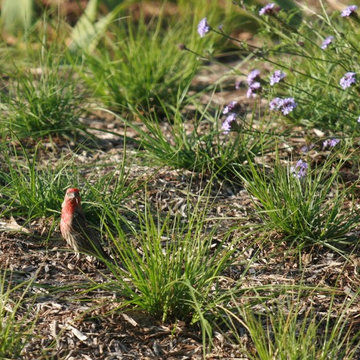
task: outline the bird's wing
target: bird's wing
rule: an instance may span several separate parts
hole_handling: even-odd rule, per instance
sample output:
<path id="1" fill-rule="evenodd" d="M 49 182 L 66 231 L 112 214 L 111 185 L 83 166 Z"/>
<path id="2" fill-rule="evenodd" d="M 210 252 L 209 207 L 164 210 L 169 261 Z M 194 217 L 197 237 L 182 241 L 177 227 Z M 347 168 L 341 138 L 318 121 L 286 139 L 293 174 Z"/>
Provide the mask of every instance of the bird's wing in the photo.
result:
<path id="1" fill-rule="evenodd" d="M 76 209 L 73 214 L 72 225 L 73 230 L 76 232 L 80 233 L 84 233 L 86 231 L 87 227 L 85 216 L 82 210 L 80 209 Z"/>
<path id="2" fill-rule="evenodd" d="M 84 251 L 91 250 L 91 246 L 88 246 L 91 244 L 90 240 L 91 240 L 90 236 L 86 222 L 85 216 L 81 209 L 77 209 L 73 214 L 72 225 L 71 223 L 72 228 L 72 232 L 77 242 L 80 251 Z"/>
<path id="3" fill-rule="evenodd" d="M 89 252 L 93 253 L 98 256 L 99 255 L 107 259 L 109 258 L 108 254 L 104 251 L 101 245 L 101 238 L 100 233 L 86 224 L 85 216 L 81 209 L 78 209 L 74 214 L 72 226 L 74 232 L 81 250 L 85 252 Z"/>

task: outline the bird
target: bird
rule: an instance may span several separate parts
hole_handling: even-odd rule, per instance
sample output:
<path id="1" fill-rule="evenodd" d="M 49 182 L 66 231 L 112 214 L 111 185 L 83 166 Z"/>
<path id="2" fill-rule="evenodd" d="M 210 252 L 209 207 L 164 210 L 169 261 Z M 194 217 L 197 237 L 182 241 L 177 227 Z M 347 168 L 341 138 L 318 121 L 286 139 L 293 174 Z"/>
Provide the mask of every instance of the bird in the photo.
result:
<path id="1" fill-rule="evenodd" d="M 113 262 L 112 258 L 106 253 L 100 243 L 100 234 L 93 229 L 87 226 L 85 215 L 82 208 L 81 203 L 80 190 L 76 188 L 68 188 L 66 191 L 64 200 L 62 204 L 61 218 L 60 225 L 60 229 L 62 236 L 70 247 L 72 247 L 77 254 L 84 253 L 111 262 Z"/>

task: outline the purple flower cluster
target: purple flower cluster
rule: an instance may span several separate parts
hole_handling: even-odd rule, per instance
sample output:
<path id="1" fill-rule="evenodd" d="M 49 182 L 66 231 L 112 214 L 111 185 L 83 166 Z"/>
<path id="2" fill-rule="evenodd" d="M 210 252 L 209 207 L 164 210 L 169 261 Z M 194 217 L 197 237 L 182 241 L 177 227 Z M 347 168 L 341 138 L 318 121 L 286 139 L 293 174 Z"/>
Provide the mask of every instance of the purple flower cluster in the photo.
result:
<path id="1" fill-rule="evenodd" d="M 247 79 L 248 84 L 249 84 L 255 81 L 260 79 L 260 71 L 257 69 L 255 69 L 251 71 L 248 76 Z"/>
<path id="2" fill-rule="evenodd" d="M 198 34 L 199 32 L 200 37 L 204 37 L 210 30 L 211 29 L 207 21 L 207 19 L 205 16 L 199 23 L 197 28 Z"/>
<path id="3" fill-rule="evenodd" d="M 290 170 L 294 177 L 299 178 L 299 179 L 306 176 L 308 167 L 308 164 L 304 161 L 300 159 L 296 164 L 296 165 L 291 167 Z"/>
<path id="4" fill-rule="evenodd" d="M 231 113 L 229 112 L 234 112 L 240 107 L 237 101 L 232 101 L 227 105 L 225 106 L 222 113 L 225 115 L 226 114 Z"/>
<path id="5" fill-rule="evenodd" d="M 340 85 L 344 90 L 346 89 L 352 85 L 356 83 L 356 73 L 354 72 L 347 72 L 340 80 Z"/>
<path id="6" fill-rule="evenodd" d="M 325 50 L 333 41 L 334 40 L 334 36 L 329 36 L 325 38 L 321 45 L 321 49 Z"/>
<path id="7" fill-rule="evenodd" d="M 261 86 L 260 82 L 255 82 L 251 84 L 250 83 L 247 93 L 247 98 L 254 97 L 256 97 L 256 94 L 261 90 Z"/>
<path id="8" fill-rule="evenodd" d="M 300 148 L 300 150 L 302 153 L 306 153 L 313 149 L 314 148 L 314 144 L 309 144 L 311 145 L 305 145 Z"/>
<path id="9" fill-rule="evenodd" d="M 272 99 L 269 104 L 270 110 L 280 110 L 282 102 L 282 99 L 278 97 L 277 97 L 273 99 Z"/>
<path id="10" fill-rule="evenodd" d="M 336 138 L 331 138 L 333 139 L 328 139 L 323 142 L 323 149 L 325 149 L 329 147 L 330 148 L 332 148 L 336 146 L 340 141 L 340 140 Z"/>
<path id="11" fill-rule="evenodd" d="M 286 74 L 280 70 L 276 70 L 270 78 L 270 85 L 272 86 L 281 81 L 286 77 Z"/>
<path id="12" fill-rule="evenodd" d="M 247 82 L 249 87 L 247 93 L 247 98 L 254 97 L 255 97 L 257 93 L 261 91 L 260 75 L 260 71 L 256 69 L 253 69 L 249 74 L 247 78 Z"/>
<path id="13" fill-rule="evenodd" d="M 226 117 L 226 118 L 222 125 L 221 129 L 222 129 L 224 134 L 229 134 L 229 133 L 231 129 L 231 123 L 236 120 L 237 114 L 233 112 Z"/>
<path id="14" fill-rule="evenodd" d="M 282 104 L 280 109 L 284 115 L 286 115 L 293 111 L 297 106 L 297 104 L 294 99 L 295 98 L 289 97 L 282 100 Z"/>
<path id="15" fill-rule="evenodd" d="M 224 107 L 222 114 L 226 115 L 227 114 L 228 114 L 222 125 L 222 129 L 224 134 L 228 134 L 230 132 L 232 123 L 236 120 L 238 113 L 237 113 L 241 108 L 238 102 L 236 101 L 231 101 L 229 104 Z"/>
<path id="16" fill-rule="evenodd" d="M 259 15 L 261 16 L 266 15 L 272 15 L 279 11 L 280 10 L 276 7 L 275 3 L 270 3 L 260 9 L 259 11 Z"/>
<path id="17" fill-rule="evenodd" d="M 341 12 L 341 16 L 343 17 L 347 17 L 351 16 L 356 15 L 356 11 L 358 7 L 355 5 L 350 5 Z"/>
<path id="18" fill-rule="evenodd" d="M 270 110 L 277 110 L 282 111 L 283 115 L 287 115 L 291 112 L 297 107 L 297 103 L 295 102 L 294 98 L 290 97 L 282 99 L 282 98 L 277 97 L 272 100 L 271 100 L 269 104 Z"/>

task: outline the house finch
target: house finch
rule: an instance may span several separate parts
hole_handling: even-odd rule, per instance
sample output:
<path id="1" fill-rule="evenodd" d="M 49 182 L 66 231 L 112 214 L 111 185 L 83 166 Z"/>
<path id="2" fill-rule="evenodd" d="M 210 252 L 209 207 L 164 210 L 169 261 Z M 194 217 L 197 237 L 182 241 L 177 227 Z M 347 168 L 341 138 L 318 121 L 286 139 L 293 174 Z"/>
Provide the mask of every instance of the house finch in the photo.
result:
<path id="1" fill-rule="evenodd" d="M 100 243 L 100 234 L 87 226 L 85 217 L 81 205 L 81 199 L 79 193 L 79 189 L 73 188 L 69 188 L 66 192 L 64 200 L 62 204 L 61 220 L 60 225 L 61 234 L 68 244 L 70 246 L 74 249 L 76 253 L 85 253 L 108 260 L 112 262 L 112 260 L 104 250 Z"/>

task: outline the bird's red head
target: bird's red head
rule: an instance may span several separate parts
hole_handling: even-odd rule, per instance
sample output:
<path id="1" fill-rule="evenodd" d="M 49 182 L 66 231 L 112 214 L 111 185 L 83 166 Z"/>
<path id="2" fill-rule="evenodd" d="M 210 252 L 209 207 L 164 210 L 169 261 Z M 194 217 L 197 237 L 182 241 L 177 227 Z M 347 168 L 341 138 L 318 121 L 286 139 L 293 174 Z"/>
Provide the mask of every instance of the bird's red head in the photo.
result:
<path id="1" fill-rule="evenodd" d="M 66 196 L 75 197 L 75 196 L 79 196 L 79 194 L 80 190 L 76 188 L 69 188 L 68 190 L 67 188 L 66 195 Z"/>
<path id="2" fill-rule="evenodd" d="M 76 188 L 68 188 L 65 195 L 64 203 L 63 205 L 67 203 L 70 203 L 71 205 L 76 207 L 76 206 L 80 205 L 81 201 L 80 193 L 79 195 L 80 190 Z"/>

